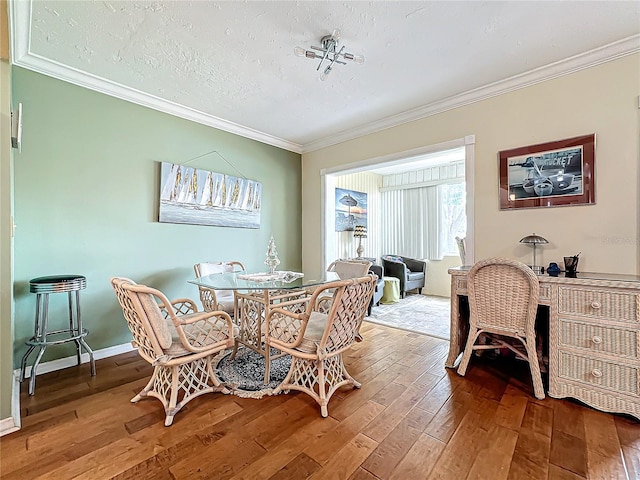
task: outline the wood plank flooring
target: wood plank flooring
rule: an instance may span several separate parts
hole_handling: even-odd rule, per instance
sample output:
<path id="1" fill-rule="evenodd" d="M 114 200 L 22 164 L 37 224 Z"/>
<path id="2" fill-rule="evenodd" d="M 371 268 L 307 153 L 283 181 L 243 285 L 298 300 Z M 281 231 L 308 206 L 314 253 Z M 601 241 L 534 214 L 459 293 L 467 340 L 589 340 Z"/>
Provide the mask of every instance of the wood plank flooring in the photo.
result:
<path id="1" fill-rule="evenodd" d="M 344 357 L 348 370 L 363 384 L 360 390 L 343 387 L 329 402 L 329 418 L 322 419 L 317 404 L 302 392 L 254 400 L 216 393 L 196 398 L 177 414 L 172 427 L 163 427 L 164 415 L 160 402 L 150 398 L 133 405 L 128 401 L 146 384 L 152 368 L 134 352 L 97 361 L 98 376 L 90 378 L 88 364 L 39 376 L 35 397 L 27 396 L 25 381 L 21 392 L 22 430 L 0 438 L 0 478 L 5 479 L 252 479 L 289 480 L 308 479 L 392 480 L 419 479 L 538 479 L 561 480 L 640 479 L 640 422 L 629 417 L 599 412 L 570 400 L 534 399 L 526 367 L 517 361 L 473 359 L 466 378 L 443 366 L 449 343 L 435 338 L 373 324 L 363 324 L 364 342 L 356 344 Z"/>

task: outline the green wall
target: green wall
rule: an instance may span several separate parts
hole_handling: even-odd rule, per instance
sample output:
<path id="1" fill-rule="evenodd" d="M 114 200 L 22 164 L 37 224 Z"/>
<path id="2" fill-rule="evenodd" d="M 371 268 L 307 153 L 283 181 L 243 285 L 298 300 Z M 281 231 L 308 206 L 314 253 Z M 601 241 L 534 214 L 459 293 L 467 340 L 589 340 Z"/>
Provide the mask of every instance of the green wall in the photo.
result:
<path id="1" fill-rule="evenodd" d="M 301 269 L 301 172 L 300 155 L 175 117 L 19 68 L 13 68 L 13 103 L 23 102 L 24 128 L 22 154 L 15 154 L 15 320 L 14 363 L 17 367 L 26 348 L 24 343 L 33 333 L 35 295 L 29 293 L 28 280 L 39 276 L 69 273 L 86 275 L 88 288 L 81 292 L 82 319 L 90 332 L 87 341 L 94 350 L 130 342 L 131 337 L 109 282 L 110 276 L 125 276 L 162 290 L 170 298 L 185 296 L 198 299 L 196 287 L 186 283 L 193 275 L 193 264 L 202 261 L 241 260 L 249 270 L 262 271 L 269 237 L 274 235 L 283 269 Z M 157 216 L 160 171 L 158 161 L 182 163 L 216 149 L 233 167 L 214 154 L 189 162 L 190 166 L 238 176 L 237 169 L 248 178 L 263 182 L 261 229 L 247 229 L 158 223 Z M 66 295 L 50 295 L 50 330 L 66 320 Z M 74 354 L 69 344 L 48 348 L 44 361 Z"/>

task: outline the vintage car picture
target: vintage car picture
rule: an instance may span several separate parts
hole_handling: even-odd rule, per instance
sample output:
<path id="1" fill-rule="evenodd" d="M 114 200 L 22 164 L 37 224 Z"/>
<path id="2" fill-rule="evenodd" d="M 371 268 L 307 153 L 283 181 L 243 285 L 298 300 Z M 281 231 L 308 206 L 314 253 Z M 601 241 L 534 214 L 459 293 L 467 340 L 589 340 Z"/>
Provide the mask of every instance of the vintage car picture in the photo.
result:
<path id="1" fill-rule="evenodd" d="M 591 204 L 595 204 L 595 172 L 595 134 L 590 134 L 577 137 L 507 150 L 499 151 L 500 193 L 500 206 L 502 210 L 511 209 Z"/>
<path id="2" fill-rule="evenodd" d="M 525 155 L 508 158 L 508 170 L 509 196 L 512 201 L 536 196 L 541 197 L 560 195 L 581 195 L 583 190 L 582 185 L 582 147 L 564 149 L 532 155 Z"/>

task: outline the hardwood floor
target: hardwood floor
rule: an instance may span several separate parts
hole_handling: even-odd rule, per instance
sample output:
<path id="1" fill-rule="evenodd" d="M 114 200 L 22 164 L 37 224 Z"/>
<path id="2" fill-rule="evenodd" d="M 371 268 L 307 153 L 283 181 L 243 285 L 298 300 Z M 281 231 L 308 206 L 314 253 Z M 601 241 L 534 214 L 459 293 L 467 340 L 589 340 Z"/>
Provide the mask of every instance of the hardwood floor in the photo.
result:
<path id="1" fill-rule="evenodd" d="M 340 479 L 363 480 L 388 479 L 554 479 L 640 479 L 640 422 L 627 417 L 603 413 L 567 400 L 535 400 L 527 373 L 516 361 L 503 365 L 474 359 L 465 378 L 443 367 L 448 345 L 447 341 L 372 324 L 363 324 L 364 342 L 356 344 L 344 357 L 350 373 L 363 384 L 361 389 L 342 388 L 329 402 L 329 418 L 321 418 L 318 405 L 306 394 L 294 393 L 256 400 L 215 393 L 196 398 L 177 414 L 172 427 L 164 427 L 164 415 L 160 402 L 150 398 L 133 405 L 128 401 L 146 384 L 152 369 L 135 352 L 97 361 L 98 376 L 91 379 L 87 365 L 38 376 L 36 396 L 29 398 L 24 381 L 21 397 L 22 430 L 0 438 L 0 475 L 2 479 L 279 479 Z"/>

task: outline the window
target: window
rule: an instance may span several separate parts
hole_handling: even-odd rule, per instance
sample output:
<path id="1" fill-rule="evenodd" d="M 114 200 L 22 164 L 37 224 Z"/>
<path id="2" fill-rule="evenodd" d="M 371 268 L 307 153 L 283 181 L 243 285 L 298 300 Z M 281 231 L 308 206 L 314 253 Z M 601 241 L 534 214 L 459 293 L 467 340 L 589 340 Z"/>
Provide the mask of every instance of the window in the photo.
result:
<path id="1" fill-rule="evenodd" d="M 465 183 L 453 183 L 439 185 L 439 193 L 441 208 L 441 251 L 443 255 L 450 256 L 457 256 L 459 253 L 455 237 L 465 238 L 466 234 L 466 227 L 467 223 L 466 214 L 466 192 Z"/>

